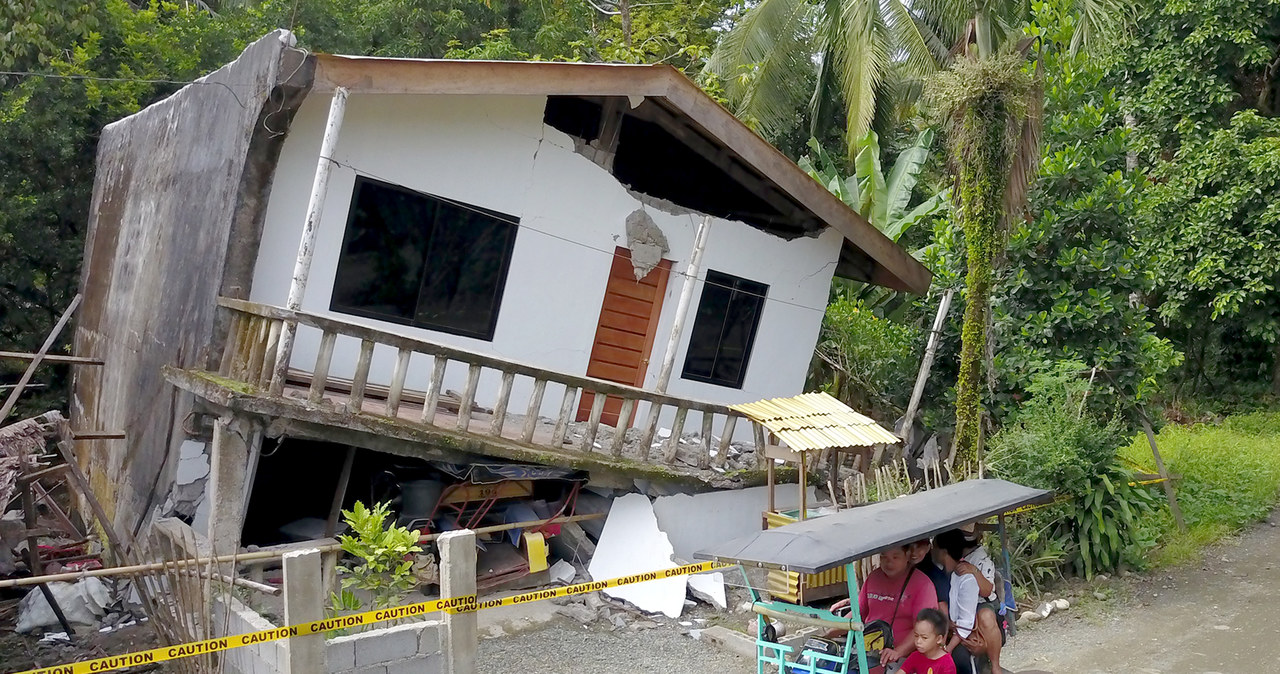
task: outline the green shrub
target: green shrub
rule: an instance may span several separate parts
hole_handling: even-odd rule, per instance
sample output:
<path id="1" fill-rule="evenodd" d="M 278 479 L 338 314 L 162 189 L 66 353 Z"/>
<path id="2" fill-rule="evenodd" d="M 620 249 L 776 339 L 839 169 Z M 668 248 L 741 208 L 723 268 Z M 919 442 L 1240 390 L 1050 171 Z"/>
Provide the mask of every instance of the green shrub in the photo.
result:
<path id="1" fill-rule="evenodd" d="M 1037 512 L 1019 544 L 1021 554 L 1046 566 L 1053 560 L 1066 561 L 1075 572 L 1089 578 L 1100 571 L 1139 565 L 1154 540 L 1138 525 L 1157 503 L 1149 488 L 1130 484 L 1130 472 L 1118 464 L 1117 450 L 1127 441 L 1117 420 L 1103 421 L 1081 406 L 1088 383 L 1077 375 L 1082 368 L 1079 362 L 1063 362 L 1050 371 L 1035 377 L 1027 389 L 1033 396 L 1017 411 L 1014 421 L 991 439 L 988 462 L 991 473 L 1027 486 L 1049 489 L 1068 499 L 1063 503 Z M 1037 584 L 1045 572 L 1033 565 L 1019 573 L 1021 581 Z"/>
<path id="2" fill-rule="evenodd" d="M 418 532 L 392 525 L 388 527 L 389 503 L 379 503 L 371 510 L 358 500 L 350 511 L 341 512 L 352 533 L 338 536 L 342 550 L 361 562 L 352 566 L 339 566 L 338 571 L 344 575 L 341 581 L 341 593 L 331 595 L 331 606 L 335 613 L 366 609 L 356 590 L 369 596 L 370 608 L 385 608 L 396 605 L 416 583 L 412 569 L 413 563 L 412 554 L 421 551 Z"/>
<path id="3" fill-rule="evenodd" d="M 859 300 L 839 296 L 827 307 L 819 340 L 809 375 L 809 388 L 820 388 L 873 418 L 893 420 L 905 408 L 919 359 L 918 348 L 922 335 L 917 328 L 879 317 Z"/>

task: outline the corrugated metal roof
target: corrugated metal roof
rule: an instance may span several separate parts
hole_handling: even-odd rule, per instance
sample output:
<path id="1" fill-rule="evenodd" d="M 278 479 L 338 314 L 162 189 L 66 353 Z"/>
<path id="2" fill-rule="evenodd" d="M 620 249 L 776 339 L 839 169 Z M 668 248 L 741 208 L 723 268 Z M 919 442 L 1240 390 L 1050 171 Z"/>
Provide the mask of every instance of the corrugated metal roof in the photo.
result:
<path id="1" fill-rule="evenodd" d="M 792 398 L 779 398 L 729 406 L 734 410 L 765 426 L 792 449 L 800 451 L 845 447 L 861 447 L 899 442 L 899 438 L 879 425 L 872 419 L 855 411 L 827 393 L 806 393 Z"/>

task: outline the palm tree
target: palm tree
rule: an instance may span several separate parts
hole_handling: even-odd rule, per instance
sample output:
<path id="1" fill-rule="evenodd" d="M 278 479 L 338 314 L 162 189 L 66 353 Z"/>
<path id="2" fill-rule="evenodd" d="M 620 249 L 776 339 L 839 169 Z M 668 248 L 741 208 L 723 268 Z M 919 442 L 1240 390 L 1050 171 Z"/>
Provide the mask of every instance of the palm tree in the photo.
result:
<path id="1" fill-rule="evenodd" d="M 834 119 L 835 102 L 843 101 L 847 155 L 856 157 L 858 143 L 877 118 L 886 119 L 894 109 L 917 98 L 927 77 L 952 63 L 958 43 L 966 55 L 989 59 L 1020 36 L 1032 10 L 1027 0 L 761 0 L 750 7 L 718 43 L 705 68 L 720 81 L 736 115 L 755 125 L 765 138 L 776 139 L 807 115 L 812 136 Z M 1119 18 L 1121 0 L 1073 0 L 1078 18 L 1072 42 L 1072 49 L 1092 43 Z"/>

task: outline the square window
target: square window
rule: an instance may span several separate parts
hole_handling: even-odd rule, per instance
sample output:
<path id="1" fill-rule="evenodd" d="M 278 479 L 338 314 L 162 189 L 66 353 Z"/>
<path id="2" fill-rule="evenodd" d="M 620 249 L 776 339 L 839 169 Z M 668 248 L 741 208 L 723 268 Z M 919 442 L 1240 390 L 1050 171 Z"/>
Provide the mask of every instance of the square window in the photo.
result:
<path id="1" fill-rule="evenodd" d="M 330 306 L 334 311 L 492 341 L 519 220 L 514 217 L 361 177 L 356 182 Z"/>
<path id="2" fill-rule="evenodd" d="M 768 291 L 767 285 L 715 271 L 708 270 L 691 334 L 682 376 L 685 379 L 710 383 L 733 388 L 742 388 L 754 340 Z"/>

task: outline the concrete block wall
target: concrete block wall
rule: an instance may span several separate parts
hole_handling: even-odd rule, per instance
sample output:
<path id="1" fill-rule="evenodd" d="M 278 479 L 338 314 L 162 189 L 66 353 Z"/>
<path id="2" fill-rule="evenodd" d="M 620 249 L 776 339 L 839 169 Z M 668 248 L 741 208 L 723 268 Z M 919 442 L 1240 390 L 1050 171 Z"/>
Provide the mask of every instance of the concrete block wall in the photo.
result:
<path id="1" fill-rule="evenodd" d="M 363 633 L 330 639 L 327 643 L 327 661 L 330 674 L 444 674 L 445 660 L 441 648 L 441 623 L 437 621 L 423 621 L 409 624 L 399 625 Z"/>
<path id="2" fill-rule="evenodd" d="M 277 640 L 239 647 L 224 652 L 224 674 L 274 674 L 285 671 L 285 641 Z M 226 635 L 236 635 L 272 629 L 278 627 L 233 597 L 217 597 L 213 603 L 213 624 L 218 631 Z"/>

